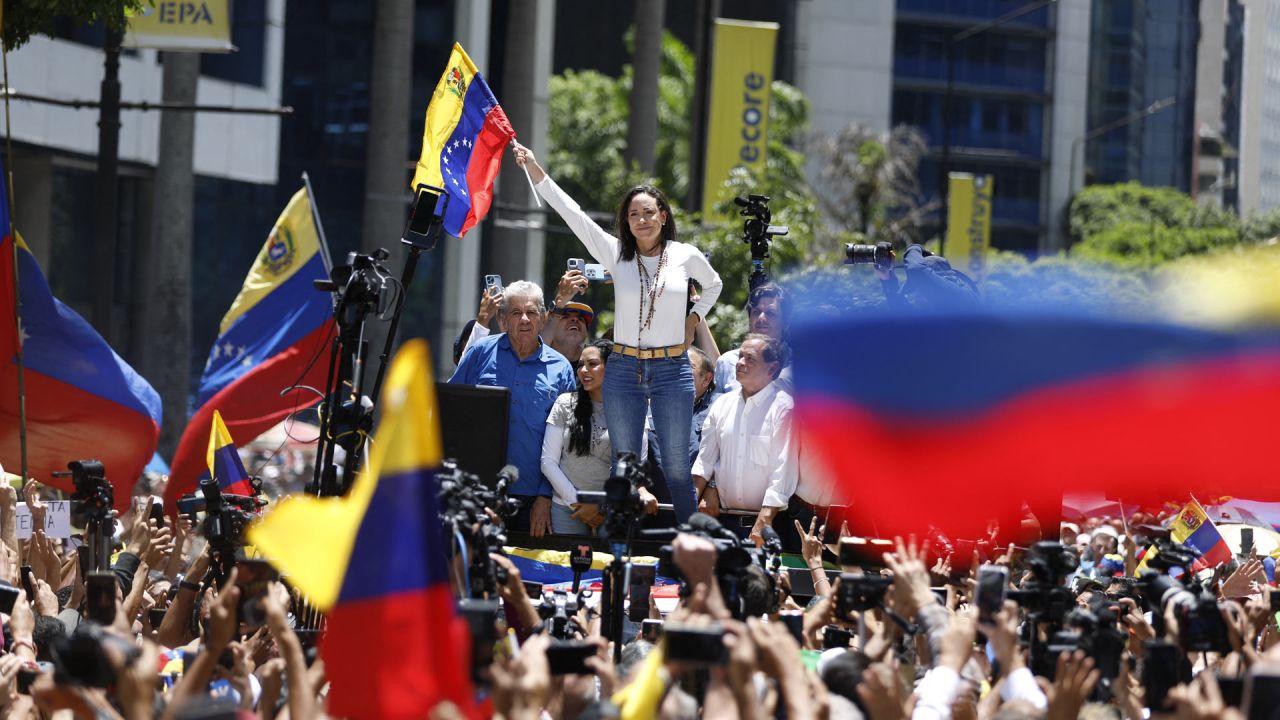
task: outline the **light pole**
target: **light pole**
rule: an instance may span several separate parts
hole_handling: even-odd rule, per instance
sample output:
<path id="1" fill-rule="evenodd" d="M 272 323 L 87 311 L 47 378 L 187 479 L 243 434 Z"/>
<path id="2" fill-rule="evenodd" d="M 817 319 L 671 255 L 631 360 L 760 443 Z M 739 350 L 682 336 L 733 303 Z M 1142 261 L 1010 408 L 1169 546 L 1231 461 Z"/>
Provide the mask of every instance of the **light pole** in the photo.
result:
<path id="1" fill-rule="evenodd" d="M 1076 184 L 1077 155 L 1081 152 L 1081 148 L 1090 141 L 1107 134 L 1115 130 L 1146 118 L 1176 104 L 1176 97 L 1171 96 L 1155 102 L 1143 109 L 1098 127 L 1073 141 L 1071 149 L 1069 183 L 1073 194 L 1083 187 L 1083 177 L 1080 185 Z"/>
<path id="2" fill-rule="evenodd" d="M 989 21 L 972 26 L 954 34 L 946 42 L 946 53 L 947 80 L 943 110 L 944 139 L 938 183 L 942 199 L 940 221 L 939 246 L 940 255 L 945 248 L 946 232 L 949 211 L 949 185 L 948 181 L 950 166 L 952 118 L 952 105 L 954 89 L 955 63 L 955 52 L 958 45 L 965 40 L 998 27 L 1057 2 L 1057 0 L 1037 0 Z"/>

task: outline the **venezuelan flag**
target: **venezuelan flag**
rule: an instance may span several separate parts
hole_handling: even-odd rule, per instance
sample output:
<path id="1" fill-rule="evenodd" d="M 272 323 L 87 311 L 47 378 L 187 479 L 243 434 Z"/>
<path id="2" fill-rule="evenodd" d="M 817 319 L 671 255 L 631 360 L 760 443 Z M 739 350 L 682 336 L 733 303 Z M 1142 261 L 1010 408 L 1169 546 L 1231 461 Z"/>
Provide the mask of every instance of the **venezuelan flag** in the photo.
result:
<path id="1" fill-rule="evenodd" d="M 310 199 L 304 187 L 295 194 L 277 220 L 232 305 L 222 320 L 220 333 L 211 350 L 198 388 L 198 407 L 183 434 L 171 464 L 170 482 L 166 491 L 166 506 L 173 507 L 174 499 L 192 490 L 207 464 L 204 429 L 212 426 L 215 411 L 221 414 L 230 443 L 244 445 L 311 401 L 294 393 L 280 394 L 287 388 L 298 385 L 323 386 L 328 363 L 318 361 L 327 350 L 333 327 L 331 295 L 315 290 L 313 280 L 327 279 L 329 270 L 315 226 Z"/>
<path id="2" fill-rule="evenodd" d="M 470 640 L 465 621 L 457 614 L 448 575 L 447 543 L 436 500 L 438 485 L 433 474 L 443 454 L 434 412 L 434 389 L 426 342 L 417 340 L 406 343 L 391 364 L 382 398 L 383 418 L 373 441 L 369 467 L 354 483 L 348 496 L 340 498 L 289 497 L 248 530 L 248 538 L 264 556 L 270 557 L 303 593 L 329 615 L 327 631 L 321 650 L 332 681 L 329 709 L 331 715 L 361 718 L 423 718 L 440 702 L 449 700 L 465 713 L 473 703 L 470 679 Z"/>
<path id="3" fill-rule="evenodd" d="M 208 446 L 207 460 L 210 476 L 217 481 L 221 492 L 239 495 L 252 495 L 253 491 L 248 473 L 241 460 L 236 447 L 219 412 L 214 410 Z"/>
<path id="4" fill-rule="evenodd" d="M 153 388 L 126 363 L 82 317 L 54 297 L 35 258 L 11 225 L 4 167 L 0 166 L 0 232 L 4 233 L 0 249 L 0 383 L 0 457 L 16 471 L 20 456 L 20 423 L 17 354 L 23 352 L 29 473 L 41 481 L 71 492 L 70 480 L 51 477 L 52 472 L 65 471 L 69 460 L 96 457 L 104 462 L 107 476 L 117 482 L 116 503 L 126 508 L 132 487 L 156 449 L 162 415 L 161 402 Z M 18 282 L 20 306 L 15 309 L 13 287 Z"/>
<path id="5" fill-rule="evenodd" d="M 884 537 L 937 527 L 953 537 L 982 538 L 989 518 L 1016 528 L 1025 502 L 1042 520 L 1060 510 L 1063 491 L 1102 492 L 1113 498 L 1276 494 L 1274 461 L 1265 453 L 1241 450 L 1272 445 L 1275 407 L 1280 407 L 1280 335 L 1264 331 L 1235 333 L 1067 311 L 1029 308 L 905 314 L 868 314 L 824 321 L 800 319 L 792 330 L 796 380 L 795 417 L 803 448 L 835 478 L 837 504 L 850 504 L 851 530 Z"/>
<path id="6" fill-rule="evenodd" d="M 492 202 L 492 186 L 500 168 L 502 152 L 515 133 L 507 117 L 482 76 L 461 45 L 455 43 L 445 71 L 436 87 L 426 112 L 422 147 L 411 188 L 423 183 L 445 188 L 450 197 L 444 220 L 444 230 L 453 236 L 460 237 L 486 215 Z"/>
<path id="7" fill-rule="evenodd" d="M 1201 505 L 1194 499 L 1183 506 L 1170 525 L 1170 536 L 1174 541 L 1200 551 L 1201 557 L 1196 560 L 1191 569 L 1194 572 L 1228 562 L 1234 557 L 1231 550 L 1216 528 Z"/>

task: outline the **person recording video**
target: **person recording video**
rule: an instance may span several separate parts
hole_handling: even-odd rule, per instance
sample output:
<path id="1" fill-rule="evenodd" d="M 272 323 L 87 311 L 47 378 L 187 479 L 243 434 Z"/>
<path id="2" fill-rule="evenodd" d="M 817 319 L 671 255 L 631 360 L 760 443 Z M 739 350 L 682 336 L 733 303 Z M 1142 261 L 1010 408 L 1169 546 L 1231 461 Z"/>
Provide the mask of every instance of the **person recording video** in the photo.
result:
<path id="1" fill-rule="evenodd" d="M 976 283 L 964 273 L 954 269 L 944 257 L 931 253 L 918 244 L 909 245 L 903 256 L 903 267 L 908 278 L 905 283 L 900 283 L 892 263 L 894 255 L 887 243 L 879 243 L 876 247 L 877 251 L 886 245 L 887 253 L 878 253 L 874 263 L 875 272 L 880 281 L 889 307 L 896 310 L 919 309 L 955 309 L 978 306 L 979 296 Z M 852 249 L 867 246 L 850 246 L 850 261 L 855 262 Z M 888 262 L 883 262 L 879 257 L 883 254 L 887 254 Z"/>
<path id="2" fill-rule="evenodd" d="M 694 511 L 695 502 L 686 446 L 691 428 L 694 390 L 692 372 L 686 353 L 698 326 L 716 302 L 724 283 L 701 252 L 695 247 L 676 241 L 676 223 L 665 195 L 658 189 L 648 185 L 633 187 L 624 196 L 617 212 L 616 237 L 599 226 L 551 179 L 527 147 L 511 141 L 517 164 L 528 171 L 538 193 L 553 207 L 591 254 L 611 275 L 615 292 L 616 319 L 613 348 L 604 389 L 604 403 L 615 460 L 623 453 L 641 454 L 646 414 L 652 412 L 656 437 L 662 448 L 663 467 L 678 522 L 685 522 Z M 691 309 L 687 305 L 690 278 L 702 286 L 701 296 Z"/>

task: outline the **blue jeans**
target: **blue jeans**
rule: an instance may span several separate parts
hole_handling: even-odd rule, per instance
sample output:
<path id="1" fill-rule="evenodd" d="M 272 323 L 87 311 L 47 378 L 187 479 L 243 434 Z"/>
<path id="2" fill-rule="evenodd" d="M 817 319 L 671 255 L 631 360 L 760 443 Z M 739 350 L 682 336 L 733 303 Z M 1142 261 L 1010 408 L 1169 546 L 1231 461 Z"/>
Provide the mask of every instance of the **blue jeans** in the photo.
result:
<path id="1" fill-rule="evenodd" d="M 599 534 L 603 535 L 603 524 L 598 534 L 590 528 L 585 522 L 572 517 L 573 509 L 553 501 L 551 509 L 552 534 L 561 535 L 593 536 Z"/>
<path id="2" fill-rule="evenodd" d="M 689 440 L 692 422 L 694 395 L 692 372 L 686 353 L 676 357 L 644 360 L 614 352 L 608 359 L 603 387 L 604 409 L 614 456 L 614 471 L 619 453 L 629 452 L 641 457 L 646 411 L 651 411 L 654 422 L 655 438 L 661 453 L 661 463 L 678 523 L 684 523 L 696 509 L 689 454 Z"/>

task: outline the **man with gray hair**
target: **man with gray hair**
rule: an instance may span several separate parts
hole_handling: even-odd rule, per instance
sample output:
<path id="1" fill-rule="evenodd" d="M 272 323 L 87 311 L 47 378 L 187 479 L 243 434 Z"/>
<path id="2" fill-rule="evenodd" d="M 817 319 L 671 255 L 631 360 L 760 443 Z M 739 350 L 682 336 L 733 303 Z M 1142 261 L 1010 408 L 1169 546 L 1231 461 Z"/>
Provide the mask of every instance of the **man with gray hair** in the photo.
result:
<path id="1" fill-rule="evenodd" d="M 512 530 L 527 531 L 536 538 L 550 531 L 551 486 L 540 470 L 542 442 L 548 415 L 559 394 L 573 390 L 576 385 L 572 367 L 567 359 L 542 341 L 539 335 L 547 319 L 542 289 L 534 283 L 519 280 L 507 286 L 499 309 L 506 332 L 479 339 L 466 349 L 449 383 L 507 387 L 511 392 L 506 461 L 519 469 L 520 479 L 510 490 L 511 496 L 521 501 L 521 511 L 506 525 Z"/>

